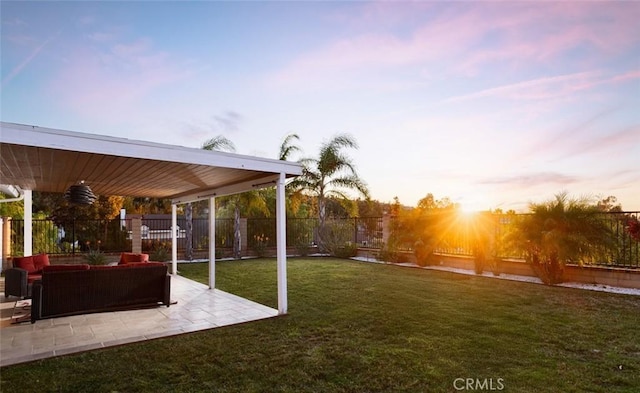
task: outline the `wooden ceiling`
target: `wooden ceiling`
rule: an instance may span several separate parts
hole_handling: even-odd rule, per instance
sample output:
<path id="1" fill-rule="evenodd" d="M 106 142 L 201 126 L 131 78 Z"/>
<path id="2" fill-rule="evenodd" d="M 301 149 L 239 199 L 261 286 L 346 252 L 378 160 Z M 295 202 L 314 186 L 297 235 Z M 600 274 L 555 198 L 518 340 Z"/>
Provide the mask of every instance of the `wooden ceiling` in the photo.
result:
<path id="1" fill-rule="evenodd" d="M 47 133 L 44 143 L 34 140 L 25 142 L 24 126 L 3 122 L 0 134 L 0 184 L 17 185 L 24 189 L 63 193 L 71 185 L 84 181 L 97 195 L 139 196 L 176 199 L 187 196 L 192 199 L 200 194 L 214 195 L 217 190 L 246 191 L 273 180 L 278 171 L 290 176 L 299 174 L 299 164 L 188 148 L 140 142 L 104 137 L 105 151 L 113 151 L 105 145 L 114 142 L 125 143 L 123 155 L 105 154 L 96 147 L 96 136 L 91 134 L 91 149 L 82 149 L 82 142 L 73 148 L 73 141 L 67 141 L 69 136 L 81 138 L 87 134 L 61 132 L 62 149 L 50 141 L 56 141 L 56 130 L 44 129 Z M 262 166 L 268 170 L 258 170 Z"/>

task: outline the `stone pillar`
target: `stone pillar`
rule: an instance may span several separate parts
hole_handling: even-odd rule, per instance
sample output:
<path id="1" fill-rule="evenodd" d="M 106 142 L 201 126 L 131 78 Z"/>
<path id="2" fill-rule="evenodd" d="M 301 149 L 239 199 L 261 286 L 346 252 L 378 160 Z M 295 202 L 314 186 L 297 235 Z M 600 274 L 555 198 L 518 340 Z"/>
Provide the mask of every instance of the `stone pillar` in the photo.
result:
<path id="1" fill-rule="evenodd" d="M 240 247 L 241 255 L 243 250 L 244 250 L 244 256 L 248 255 L 248 251 L 247 232 L 247 218 L 241 218 L 240 221 Z"/>
<path id="2" fill-rule="evenodd" d="M 388 245 L 389 239 L 391 235 L 391 223 L 392 217 L 390 214 L 386 213 L 383 215 L 382 222 L 383 241 L 385 245 Z"/>
<path id="3" fill-rule="evenodd" d="M 142 253 L 142 220 L 139 216 L 137 217 L 133 217 L 131 221 L 132 231 L 131 240 L 132 238 L 132 253 Z"/>
<path id="4" fill-rule="evenodd" d="M 0 249 L 1 265 L 2 271 L 12 267 L 10 263 L 9 258 L 11 255 L 11 217 L 4 217 L 0 219 L 0 232 Z"/>

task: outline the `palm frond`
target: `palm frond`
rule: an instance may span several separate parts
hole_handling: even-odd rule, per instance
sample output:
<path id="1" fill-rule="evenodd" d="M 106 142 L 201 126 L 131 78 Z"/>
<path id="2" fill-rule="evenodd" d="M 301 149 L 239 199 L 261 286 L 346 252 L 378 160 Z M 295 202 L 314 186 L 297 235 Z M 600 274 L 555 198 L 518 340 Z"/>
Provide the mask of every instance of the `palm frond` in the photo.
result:
<path id="1" fill-rule="evenodd" d="M 235 146 L 232 141 L 222 135 L 218 135 L 204 142 L 201 148 L 205 150 L 216 151 L 220 151 L 235 152 L 236 150 Z"/>
<path id="2" fill-rule="evenodd" d="M 301 148 L 298 146 L 293 144 L 293 140 L 298 140 L 300 139 L 297 134 L 293 133 L 286 136 L 280 147 L 279 160 L 287 160 L 293 152 L 301 152 Z"/>

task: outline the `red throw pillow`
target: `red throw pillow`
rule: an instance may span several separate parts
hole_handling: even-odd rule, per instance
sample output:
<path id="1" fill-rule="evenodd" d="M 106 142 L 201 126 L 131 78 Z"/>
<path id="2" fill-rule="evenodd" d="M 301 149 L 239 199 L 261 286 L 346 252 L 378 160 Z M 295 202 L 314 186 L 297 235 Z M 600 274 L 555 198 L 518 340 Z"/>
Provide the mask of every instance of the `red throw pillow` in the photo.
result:
<path id="1" fill-rule="evenodd" d="M 136 262 L 148 262 L 149 260 L 149 256 L 148 254 L 140 253 L 122 253 L 121 255 L 119 264 L 126 264 Z"/>
<path id="2" fill-rule="evenodd" d="M 26 257 L 14 257 L 13 260 L 13 266 L 17 268 L 20 268 L 25 270 L 29 273 L 35 273 L 37 270 L 34 264 L 34 261 L 32 256 L 28 256 Z"/>
<path id="3" fill-rule="evenodd" d="M 49 258 L 47 254 L 44 253 L 33 256 L 33 261 L 36 271 L 42 271 L 43 267 L 45 266 L 49 266 L 50 264 Z"/>

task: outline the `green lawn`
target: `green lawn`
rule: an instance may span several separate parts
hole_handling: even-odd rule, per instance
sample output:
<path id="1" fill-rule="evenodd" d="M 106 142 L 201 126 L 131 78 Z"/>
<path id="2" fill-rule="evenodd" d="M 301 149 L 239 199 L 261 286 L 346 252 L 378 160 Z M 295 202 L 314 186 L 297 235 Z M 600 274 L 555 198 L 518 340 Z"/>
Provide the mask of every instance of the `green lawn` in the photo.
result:
<path id="1" fill-rule="evenodd" d="M 289 259 L 289 315 L 277 318 L 2 368 L 0 391 L 135 392 L 208 391 L 235 392 L 456 392 L 468 377 L 485 384 L 473 387 L 513 392 L 640 392 L 640 297 L 553 287 L 434 271 L 332 259 Z M 218 288 L 276 307 L 276 268 L 274 259 L 217 262 Z M 180 274 L 204 281 L 209 266 L 202 264 L 179 265 Z"/>

